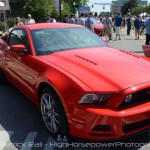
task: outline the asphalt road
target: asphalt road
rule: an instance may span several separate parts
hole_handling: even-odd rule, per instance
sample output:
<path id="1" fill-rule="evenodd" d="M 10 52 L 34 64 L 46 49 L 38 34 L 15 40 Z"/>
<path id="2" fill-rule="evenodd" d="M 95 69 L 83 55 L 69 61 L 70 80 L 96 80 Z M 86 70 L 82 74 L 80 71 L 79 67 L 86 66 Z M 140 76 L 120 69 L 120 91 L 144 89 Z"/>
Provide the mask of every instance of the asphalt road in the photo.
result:
<path id="1" fill-rule="evenodd" d="M 29 100 L 12 85 L 9 83 L 6 85 L 0 85 L 0 150 L 19 150 L 17 149 L 26 150 L 49 150 L 58 149 L 59 145 L 55 144 L 55 140 L 54 138 L 49 135 L 42 122 L 39 109 L 34 106 Z M 79 150 L 92 149 L 113 150 L 111 149 L 118 150 L 122 149 L 143 150 L 150 150 L 150 137 L 148 132 L 144 132 L 134 136 L 135 137 L 129 137 L 126 139 L 121 141 L 111 142 L 111 141 L 106 143 L 102 142 L 95 143 L 93 142 L 85 141 L 77 139 L 73 139 L 72 147 L 69 149 Z M 125 40 L 126 36 L 123 32 L 121 37 L 125 37 L 120 41 L 113 41 L 110 45 L 118 48 L 122 48 L 128 50 L 135 50 L 136 44 L 131 43 L 132 47 L 128 48 L 129 43 L 131 40 Z M 132 38 L 132 42 L 139 42 L 134 40 L 133 36 L 127 38 Z M 138 47 L 141 52 L 139 43 Z M 80 145 L 81 144 L 85 147 L 81 147 Z M 90 145 L 92 147 L 86 147 Z M 68 149 L 67 147 L 62 149 Z M 140 41 L 144 43 L 141 39 Z"/>
<path id="2" fill-rule="evenodd" d="M 115 47 L 116 48 L 125 50 L 130 51 L 136 53 L 140 55 L 144 55 L 143 54 L 142 44 L 143 46 L 145 42 L 145 35 L 140 35 L 140 39 L 139 40 L 135 40 L 135 31 L 133 30 L 131 30 L 131 34 L 129 35 L 126 34 L 126 28 L 122 28 L 121 31 L 121 40 L 116 40 L 118 41 L 113 40 L 115 39 L 115 33 L 113 33 L 112 38 L 112 42 L 108 44 L 112 47 Z"/>

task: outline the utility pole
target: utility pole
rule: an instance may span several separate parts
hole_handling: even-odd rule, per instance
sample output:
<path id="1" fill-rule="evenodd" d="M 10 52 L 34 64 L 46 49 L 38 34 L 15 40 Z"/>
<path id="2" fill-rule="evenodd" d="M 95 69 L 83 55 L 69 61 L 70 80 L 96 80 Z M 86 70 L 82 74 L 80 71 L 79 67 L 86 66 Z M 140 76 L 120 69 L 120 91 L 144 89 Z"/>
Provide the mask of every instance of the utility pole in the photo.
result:
<path id="1" fill-rule="evenodd" d="M 59 0 L 59 12 L 60 22 L 62 22 L 62 18 L 61 5 L 61 0 Z"/>

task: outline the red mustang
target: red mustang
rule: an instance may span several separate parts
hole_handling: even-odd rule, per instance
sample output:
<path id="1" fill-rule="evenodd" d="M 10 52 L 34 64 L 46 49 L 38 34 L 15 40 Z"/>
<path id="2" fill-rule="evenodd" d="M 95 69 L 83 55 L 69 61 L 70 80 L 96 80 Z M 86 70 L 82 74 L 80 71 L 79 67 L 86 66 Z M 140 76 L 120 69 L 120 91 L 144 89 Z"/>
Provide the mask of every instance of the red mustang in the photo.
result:
<path id="1" fill-rule="evenodd" d="M 104 28 L 102 23 L 99 23 L 101 22 L 96 19 L 97 18 L 92 17 L 94 18 L 91 18 L 93 22 L 93 24 L 94 32 L 98 35 L 102 35 L 104 31 L 103 32 L 104 29 L 102 28 Z"/>
<path id="2" fill-rule="evenodd" d="M 40 108 L 44 124 L 52 135 L 71 135 L 85 139 L 96 140 L 108 140 L 115 139 L 130 135 L 150 128 L 150 62 L 145 58 L 134 54 L 109 47 L 96 35 L 84 27 L 77 25 L 66 24 L 58 23 L 54 24 L 48 23 L 42 23 L 40 24 L 36 24 L 19 26 L 12 29 L 8 36 L 2 37 L 0 48 L 0 79 L 2 83 L 8 80 L 12 83 L 34 103 Z"/>

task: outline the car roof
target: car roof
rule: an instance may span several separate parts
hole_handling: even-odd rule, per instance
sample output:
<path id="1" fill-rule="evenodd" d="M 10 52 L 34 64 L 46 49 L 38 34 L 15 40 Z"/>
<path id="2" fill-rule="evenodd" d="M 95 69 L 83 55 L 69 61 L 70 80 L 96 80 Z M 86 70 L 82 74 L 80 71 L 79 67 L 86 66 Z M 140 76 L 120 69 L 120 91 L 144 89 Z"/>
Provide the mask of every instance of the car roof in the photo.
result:
<path id="1" fill-rule="evenodd" d="M 31 30 L 34 30 L 44 28 L 72 28 L 76 27 L 85 28 L 83 26 L 75 24 L 61 23 L 34 23 L 36 24 L 32 24 L 22 25 L 27 27 Z"/>

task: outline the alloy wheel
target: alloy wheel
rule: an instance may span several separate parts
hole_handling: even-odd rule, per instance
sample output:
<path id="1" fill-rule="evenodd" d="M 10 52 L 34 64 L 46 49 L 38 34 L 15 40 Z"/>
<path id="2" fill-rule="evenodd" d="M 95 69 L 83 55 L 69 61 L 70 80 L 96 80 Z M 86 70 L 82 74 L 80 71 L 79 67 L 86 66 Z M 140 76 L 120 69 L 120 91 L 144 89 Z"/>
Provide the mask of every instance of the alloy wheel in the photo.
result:
<path id="1" fill-rule="evenodd" d="M 58 132 L 60 125 L 60 119 L 58 111 L 58 107 L 57 109 L 54 99 L 53 99 L 50 94 L 43 94 L 41 98 L 41 112 L 43 120 L 45 124 L 48 129 L 52 134 L 56 134 Z"/>

